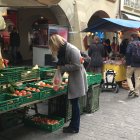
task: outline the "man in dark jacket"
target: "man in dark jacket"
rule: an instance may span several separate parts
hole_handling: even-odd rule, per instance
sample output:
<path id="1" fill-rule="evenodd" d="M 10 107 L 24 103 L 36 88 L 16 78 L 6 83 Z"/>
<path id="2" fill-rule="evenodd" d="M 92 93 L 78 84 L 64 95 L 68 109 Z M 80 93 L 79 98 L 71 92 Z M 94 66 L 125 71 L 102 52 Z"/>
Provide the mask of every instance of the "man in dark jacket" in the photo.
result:
<path id="1" fill-rule="evenodd" d="M 132 96 L 133 94 L 136 98 L 137 97 L 139 96 L 140 84 L 140 42 L 138 38 L 138 34 L 134 33 L 131 36 L 131 40 L 129 44 L 128 45 L 126 52 L 126 58 L 127 72 L 126 74 L 128 85 L 130 89 L 128 96 Z M 133 84 L 132 82 L 132 78 L 131 80 L 132 76 L 134 72 L 135 85 L 135 89 Z"/>
<path id="2" fill-rule="evenodd" d="M 20 38 L 19 33 L 18 33 L 16 28 L 14 27 L 12 32 L 10 34 L 10 43 L 12 52 L 12 56 L 13 58 L 15 64 L 17 60 L 17 51 L 20 45 Z"/>

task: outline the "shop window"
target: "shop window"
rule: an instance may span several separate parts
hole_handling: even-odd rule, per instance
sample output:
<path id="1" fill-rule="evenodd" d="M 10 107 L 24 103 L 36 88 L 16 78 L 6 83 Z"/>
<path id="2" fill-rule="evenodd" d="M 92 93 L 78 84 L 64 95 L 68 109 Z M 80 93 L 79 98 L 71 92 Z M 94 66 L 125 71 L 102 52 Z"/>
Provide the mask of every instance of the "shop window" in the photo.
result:
<path id="1" fill-rule="evenodd" d="M 48 43 L 49 45 L 48 39 L 49 41 L 49 36 L 53 34 L 58 34 L 62 36 L 67 40 L 68 38 L 68 29 L 67 27 L 59 26 L 61 25 L 48 24 L 48 20 L 46 18 L 42 17 L 41 18 L 34 22 L 32 26 L 32 32 L 30 36 L 31 36 L 30 41 L 31 39 L 31 46 L 41 47 L 45 47 L 48 48 Z"/>

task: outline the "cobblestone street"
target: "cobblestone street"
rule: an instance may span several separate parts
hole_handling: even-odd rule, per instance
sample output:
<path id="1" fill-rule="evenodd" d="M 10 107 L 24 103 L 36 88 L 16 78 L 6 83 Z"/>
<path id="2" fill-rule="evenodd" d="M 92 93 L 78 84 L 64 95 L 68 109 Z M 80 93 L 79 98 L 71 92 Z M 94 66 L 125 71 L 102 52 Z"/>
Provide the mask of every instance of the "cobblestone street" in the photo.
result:
<path id="1" fill-rule="evenodd" d="M 101 93 L 100 98 L 100 108 L 97 112 L 90 114 L 85 114 L 81 115 L 81 123 L 80 132 L 77 134 L 64 134 L 62 133 L 62 129 L 60 129 L 52 133 L 47 133 L 43 131 L 37 129 L 29 128 L 23 126 L 19 126 L 13 129 L 9 129 L 9 130 L 0 133 L 0 140 L 53 140 L 84 140 L 140 140 L 140 98 L 128 98 L 128 94 L 126 90 L 122 89 L 120 89 L 119 93 L 105 92 Z M 65 126 L 69 125 L 66 122 Z"/>

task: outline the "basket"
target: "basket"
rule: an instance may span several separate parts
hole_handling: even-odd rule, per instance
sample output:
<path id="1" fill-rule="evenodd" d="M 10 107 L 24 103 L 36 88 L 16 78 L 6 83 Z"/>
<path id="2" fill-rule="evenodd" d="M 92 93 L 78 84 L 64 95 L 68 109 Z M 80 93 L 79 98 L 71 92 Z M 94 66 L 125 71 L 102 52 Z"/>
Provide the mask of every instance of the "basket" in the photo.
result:
<path id="1" fill-rule="evenodd" d="M 23 104 L 31 102 L 38 100 L 40 100 L 40 93 L 38 92 L 32 92 L 32 94 L 30 95 L 20 96 L 21 105 L 22 104 Z"/>
<path id="2" fill-rule="evenodd" d="M 22 123 L 23 123 L 23 119 L 25 114 L 23 113 L 23 109 L 18 109 L 20 110 L 15 110 L 1 114 L 0 117 L 0 130 L 6 130 L 10 128 L 14 127 Z"/>
<path id="3" fill-rule="evenodd" d="M 4 84 L 14 82 L 16 82 L 20 80 L 20 72 L 18 71 L 1 71 L 0 74 L 0 84 Z"/>
<path id="4" fill-rule="evenodd" d="M 39 69 L 37 69 L 33 70 L 32 68 L 28 67 L 7 67 L 9 68 L 5 68 L 1 70 L 0 71 L 0 84 L 4 84 L 13 82 L 24 81 L 30 81 L 35 79 L 35 80 L 40 78 L 40 76 Z"/>
<path id="5" fill-rule="evenodd" d="M 51 96 L 52 96 L 51 89 L 47 88 L 49 89 L 43 89 L 37 86 L 33 86 L 35 85 L 33 84 L 29 83 L 31 84 L 24 84 L 18 87 L 17 86 L 17 90 L 22 90 L 29 91 L 34 93 L 39 94 L 39 98 L 37 94 L 36 100 L 41 99 L 39 100 L 46 99 Z M 31 90 L 28 90 L 24 87 L 30 87 L 34 88 L 34 87 L 40 90 L 40 92 L 36 92 Z"/>
<path id="6" fill-rule="evenodd" d="M 68 92 L 67 91 L 67 85 L 64 85 L 64 89 L 60 89 L 57 91 L 56 91 L 51 87 L 42 87 L 38 85 L 37 86 L 35 82 L 33 82 L 28 84 L 28 85 L 32 87 L 40 88 L 41 89 L 45 92 L 48 93 L 48 90 L 50 92 L 50 96 L 56 95 L 64 93 Z M 48 84 L 52 84 L 51 80 L 42 80 L 42 82 L 44 82 Z M 38 82 L 39 82 L 39 81 L 38 80 Z"/>
<path id="7" fill-rule="evenodd" d="M 51 115 L 56 115 L 64 118 L 65 119 L 65 123 L 66 122 L 71 119 L 72 113 L 72 107 L 70 101 L 68 99 L 66 94 L 59 96 L 48 100 L 48 114 Z M 83 96 L 79 98 L 80 110 L 80 114 L 83 114 L 85 110 L 86 104 L 86 96 Z"/>
<path id="8" fill-rule="evenodd" d="M 63 126 L 64 124 L 64 118 L 63 118 L 56 116 L 50 116 L 42 114 L 37 114 L 35 115 L 34 115 L 30 117 L 25 118 L 24 123 L 26 126 L 37 127 L 35 128 L 43 129 L 41 130 L 52 132 L 57 130 Z M 32 120 L 36 117 L 38 117 L 44 121 L 46 119 L 44 118 L 49 119 L 57 120 L 59 122 L 56 124 L 48 124 L 44 122 L 36 121 Z"/>
<path id="9" fill-rule="evenodd" d="M 92 113 L 98 110 L 99 108 L 99 96 L 101 91 L 100 86 L 99 84 L 95 84 L 97 85 L 93 85 L 89 86 L 89 87 L 87 95 L 86 111 L 88 113 Z"/>
<path id="10" fill-rule="evenodd" d="M 20 74 L 21 74 L 20 77 L 20 81 L 27 81 L 36 80 L 40 79 L 40 74 L 39 69 L 34 69 L 26 67 L 24 70 L 22 70 Z"/>
<path id="11" fill-rule="evenodd" d="M 88 86 L 95 84 L 100 84 L 102 79 L 102 74 L 100 73 L 96 74 L 90 73 L 92 72 L 87 72 L 87 76 Z"/>
<path id="12" fill-rule="evenodd" d="M 0 113 L 2 111 L 6 111 L 14 109 L 18 107 L 19 107 L 19 106 L 21 103 L 20 98 L 10 95 L 6 94 L 1 94 L 0 97 Z"/>
<path id="13" fill-rule="evenodd" d="M 51 78 L 53 78 L 53 77 L 55 73 L 56 69 L 55 69 L 52 67 L 41 67 L 40 70 L 40 79 L 43 80 Z"/>
<path id="14" fill-rule="evenodd" d="M 5 68 L 0 70 L 0 84 L 3 84 L 12 82 L 16 82 L 20 80 L 20 71 L 25 69 L 23 68 L 25 67 L 7 67 Z"/>

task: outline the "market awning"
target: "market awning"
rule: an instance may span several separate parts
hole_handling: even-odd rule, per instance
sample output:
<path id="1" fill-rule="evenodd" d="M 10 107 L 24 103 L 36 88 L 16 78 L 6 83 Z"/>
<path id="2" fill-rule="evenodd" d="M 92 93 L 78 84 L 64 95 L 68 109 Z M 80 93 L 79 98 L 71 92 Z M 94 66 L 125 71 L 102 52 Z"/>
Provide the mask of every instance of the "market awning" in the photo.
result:
<path id="1" fill-rule="evenodd" d="M 140 23 L 139 21 L 127 20 L 122 19 L 108 18 L 101 18 L 99 19 L 95 21 L 94 21 L 93 25 L 81 31 L 84 32 L 94 32 L 98 31 L 105 32 L 109 32 L 122 31 L 134 29 L 140 29 Z"/>

